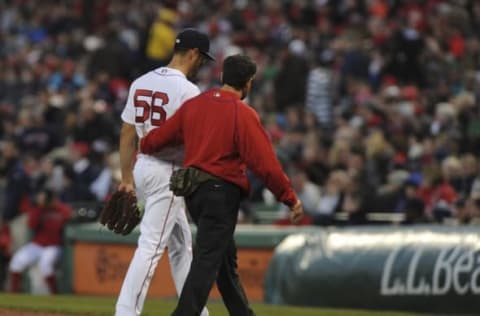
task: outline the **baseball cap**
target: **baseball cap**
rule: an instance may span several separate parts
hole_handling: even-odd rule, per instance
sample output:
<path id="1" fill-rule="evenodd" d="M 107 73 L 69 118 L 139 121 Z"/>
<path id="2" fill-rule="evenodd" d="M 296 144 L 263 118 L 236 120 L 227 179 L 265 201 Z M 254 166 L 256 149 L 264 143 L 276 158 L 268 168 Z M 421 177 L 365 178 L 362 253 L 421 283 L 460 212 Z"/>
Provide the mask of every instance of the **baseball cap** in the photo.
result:
<path id="1" fill-rule="evenodd" d="M 210 44 L 207 34 L 202 33 L 195 29 L 185 29 L 177 35 L 175 42 L 175 49 L 182 48 L 190 49 L 191 48 L 198 48 L 201 54 L 202 54 L 211 60 L 215 60 L 212 54 L 209 52 Z"/>

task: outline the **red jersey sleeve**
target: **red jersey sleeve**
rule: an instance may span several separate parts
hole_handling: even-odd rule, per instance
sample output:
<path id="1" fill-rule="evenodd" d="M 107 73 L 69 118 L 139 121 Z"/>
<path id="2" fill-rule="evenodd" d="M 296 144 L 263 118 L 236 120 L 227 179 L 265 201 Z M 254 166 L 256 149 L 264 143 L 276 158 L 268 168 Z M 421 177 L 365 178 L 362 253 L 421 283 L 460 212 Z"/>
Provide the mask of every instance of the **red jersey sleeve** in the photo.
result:
<path id="1" fill-rule="evenodd" d="M 69 219 L 73 217 L 74 213 L 74 211 L 71 206 L 68 205 L 60 202 L 59 201 L 56 205 L 57 210 L 61 213 L 63 218 L 64 222 L 68 222 Z"/>
<path id="2" fill-rule="evenodd" d="M 141 139 L 140 144 L 140 152 L 146 154 L 152 154 L 157 152 L 166 147 L 178 145 L 183 143 L 182 119 L 182 115 L 184 106 L 182 106 L 173 116 L 165 121 L 161 126 L 150 131 L 146 136 Z"/>
<path id="3" fill-rule="evenodd" d="M 275 196 L 280 201 L 290 207 L 296 203 L 297 198 L 292 188 L 289 180 L 283 171 L 274 151 L 270 141 L 264 129 L 261 124 L 257 114 L 254 110 L 238 102 L 237 115 L 237 139 L 240 156 L 250 170 L 256 175 L 263 180 L 266 186 Z"/>

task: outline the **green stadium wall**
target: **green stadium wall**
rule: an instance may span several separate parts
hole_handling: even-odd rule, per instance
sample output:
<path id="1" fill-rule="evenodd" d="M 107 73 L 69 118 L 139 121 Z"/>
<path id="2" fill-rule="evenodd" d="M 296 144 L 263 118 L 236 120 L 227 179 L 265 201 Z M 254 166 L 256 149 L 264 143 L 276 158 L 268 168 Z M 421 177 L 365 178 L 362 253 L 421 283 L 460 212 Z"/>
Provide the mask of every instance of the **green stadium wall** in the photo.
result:
<path id="1" fill-rule="evenodd" d="M 97 223 L 69 225 L 66 230 L 66 245 L 62 267 L 62 292 L 86 295 L 117 295 L 135 248 L 139 233 L 137 229 L 127 236 L 116 235 Z M 248 296 L 252 301 L 264 301 L 264 278 L 275 248 L 285 237 L 293 233 L 319 231 L 314 227 L 303 228 L 293 227 L 276 227 L 268 225 L 239 225 L 236 230 L 235 235 L 238 251 L 238 270 Z M 176 294 L 170 274 L 170 268 L 168 262 L 168 257 L 165 253 L 160 261 L 151 284 L 149 292 L 149 297 L 175 297 Z M 216 287 L 211 294 L 211 298 L 221 298 Z M 192 225 L 192 233 L 195 238 L 196 229 Z"/>

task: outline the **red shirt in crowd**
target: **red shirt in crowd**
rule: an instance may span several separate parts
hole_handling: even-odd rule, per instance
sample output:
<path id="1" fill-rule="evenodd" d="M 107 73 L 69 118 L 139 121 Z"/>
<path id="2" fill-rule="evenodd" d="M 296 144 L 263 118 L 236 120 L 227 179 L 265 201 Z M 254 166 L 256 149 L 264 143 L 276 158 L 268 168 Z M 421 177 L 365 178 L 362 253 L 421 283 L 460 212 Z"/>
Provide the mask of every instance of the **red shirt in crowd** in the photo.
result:
<path id="1" fill-rule="evenodd" d="M 151 131 L 141 140 L 140 151 L 147 154 L 152 154 L 167 146 L 184 144 L 185 150 L 184 166 L 197 168 L 240 186 L 244 191 L 248 192 L 250 188 L 246 174 L 247 167 L 256 175 L 263 180 L 266 186 L 275 196 L 278 200 L 289 206 L 293 206 L 297 200 L 296 196 L 277 159 L 269 139 L 261 124 L 257 113 L 246 104 L 241 101 L 235 93 L 219 89 L 211 89 L 189 100 L 169 119 L 161 126 Z"/>
<path id="2" fill-rule="evenodd" d="M 35 206 L 30 209 L 28 215 L 28 224 L 33 233 L 32 242 L 42 246 L 60 245 L 62 238 L 62 231 L 65 225 L 73 213 L 72 209 L 67 205 L 56 200 L 51 206 L 45 207 L 39 207 Z"/>

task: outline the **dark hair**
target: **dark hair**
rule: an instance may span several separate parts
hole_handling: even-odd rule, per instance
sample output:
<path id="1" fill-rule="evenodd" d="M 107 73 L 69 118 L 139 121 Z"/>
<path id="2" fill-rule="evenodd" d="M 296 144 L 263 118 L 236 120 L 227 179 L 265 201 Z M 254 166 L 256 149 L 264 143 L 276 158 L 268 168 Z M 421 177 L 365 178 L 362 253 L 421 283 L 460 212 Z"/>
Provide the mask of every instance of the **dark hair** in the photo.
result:
<path id="1" fill-rule="evenodd" d="M 243 89 L 246 85 L 249 80 L 255 75 L 257 68 L 255 63 L 251 60 L 249 56 L 237 54 L 238 55 L 233 55 L 226 58 L 223 63 L 223 71 L 222 84 L 226 84 L 236 89 Z"/>

